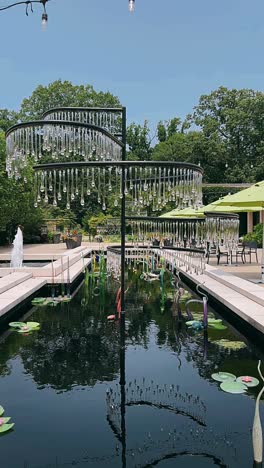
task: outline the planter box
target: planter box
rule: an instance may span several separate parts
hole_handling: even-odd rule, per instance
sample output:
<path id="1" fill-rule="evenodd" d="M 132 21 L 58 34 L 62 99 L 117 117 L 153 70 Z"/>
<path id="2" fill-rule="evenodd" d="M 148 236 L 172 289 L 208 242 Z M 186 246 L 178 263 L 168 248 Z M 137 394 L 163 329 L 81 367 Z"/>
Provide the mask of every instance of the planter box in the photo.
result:
<path id="1" fill-rule="evenodd" d="M 155 247 L 159 247 L 160 245 L 160 241 L 159 241 L 156 239 L 154 239 L 152 243 L 152 246 Z"/>
<path id="2" fill-rule="evenodd" d="M 173 245 L 172 241 L 168 240 L 169 239 L 164 239 L 164 247 L 172 247 Z"/>
<path id="3" fill-rule="evenodd" d="M 73 249 L 77 247 L 81 246 L 82 240 L 82 235 L 78 235 L 73 238 L 68 238 L 66 239 L 66 243 L 67 249 Z"/>

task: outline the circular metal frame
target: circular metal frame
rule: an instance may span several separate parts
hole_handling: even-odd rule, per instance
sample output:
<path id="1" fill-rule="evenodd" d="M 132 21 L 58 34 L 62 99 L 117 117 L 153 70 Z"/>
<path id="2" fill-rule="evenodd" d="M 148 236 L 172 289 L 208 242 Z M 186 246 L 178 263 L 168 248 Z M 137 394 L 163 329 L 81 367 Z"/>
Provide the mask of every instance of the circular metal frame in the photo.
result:
<path id="1" fill-rule="evenodd" d="M 59 120 L 38 120 L 34 121 L 25 122 L 14 125 L 7 130 L 6 135 L 5 133 L 6 138 L 12 134 L 12 132 L 21 128 L 27 128 L 27 127 L 31 128 L 41 126 L 52 126 L 59 125 L 67 127 L 72 127 L 90 129 L 98 132 L 103 134 L 113 141 L 122 148 L 124 147 L 124 143 L 112 134 L 103 128 L 95 125 L 78 122 L 65 121 Z"/>

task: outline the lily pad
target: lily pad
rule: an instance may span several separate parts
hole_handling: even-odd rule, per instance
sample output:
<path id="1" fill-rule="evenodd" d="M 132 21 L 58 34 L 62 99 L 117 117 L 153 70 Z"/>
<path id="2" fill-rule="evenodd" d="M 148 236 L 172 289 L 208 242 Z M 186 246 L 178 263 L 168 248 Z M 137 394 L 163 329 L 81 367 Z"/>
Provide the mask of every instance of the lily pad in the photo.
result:
<path id="1" fill-rule="evenodd" d="M 220 386 L 222 390 L 228 393 L 237 394 L 241 394 L 246 392 L 247 390 L 247 386 L 242 383 L 235 381 L 228 380 L 221 383 Z"/>
<path id="2" fill-rule="evenodd" d="M 46 305 L 48 306 L 55 307 L 57 306 L 59 302 L 54 300 L 50 300 L 52 301 L 48 301 Z"/>
<path id="3" fill-rule="evenodd" d="M 46 298 L 38 297 L 40 298 L 35 298 L 30 302 L 34 305 L 35 304 L 43 304 L 46 300 Z"/>
<path id="4" fill-rule="evenodd" d="M 30 328 L 34 329 L 39 328 L 40 324 L 41 323 L 35 322 L 27 322 L 26 325 Z"/>
<path id="5" fill-rule="evenodd" d="M 0 433 L 4 433 L 10 430 L 14 427 L 14 423 L 10 423 L 12 424 L 4 424 L 1 426 L 0 427 Z"/>
<path id="6" fill-rule="evenodd" d="M 208 324 L 222 324 L 222 320 L 220 319 L 208 318 Z"/>
<path id="7" fill-rule="evenodd" d="M 3 422 L 5 424 L 9 422 L 11 418 L 12 417 L 2 417 L 4 418 L 0 418 Z"/>
<path id="8" fill-rule="evenodd" d="M 21 322 L 12 322 L 8 324 L 10 325 L 9 326 L 13 328 L 21 328 L 26 325 L 25 323 Z"/>
<path id="9" fill-rule="evenodd" d="M 1 405 L 0 408 L 0 418 L 4 413 L 4 409 Z"/>
<path id="10" fill-rule="evenodd" d="M 220 339 L 222 340 L 213 341 L 214 344 L 218 344 L 217 345 L 226 349 L 233 350 L 238 350 L 242 349 L 246 347 L 246 345 L 244 342 L 240 341 L 231 341 L 227 339 Z"/>
<path id="11" fill-rule="evenodd" d="M 219 323 L 208 323 L 209 328 L 217 330 L 223 330 L 227 329 L 227 327 Z"/>
<path id="12" fill-rule="evenodd" d="M 211 376 L 213 379 L 219 382 L 231 381 L 231 382 L 236 380 L 236 376 L 233 374 L 226 372 L 220 372 L 218 373 L 213 373 Z"/>
<path id="13" fill-rule="evenodd" d="M 259 385 L 259 380 L 257 378 L 249 376 L 241 376 L 237 378 L 236 381 L 245 385 L 248 387 L 254 387 Z"/>
<path id="14" fill-rule="evenodd" d="M 180 297 L 179 303 L 180 302 L 184 302 L 192 298 L 192 294 L 190 293 L 185 293 L 181 296 Z"/>

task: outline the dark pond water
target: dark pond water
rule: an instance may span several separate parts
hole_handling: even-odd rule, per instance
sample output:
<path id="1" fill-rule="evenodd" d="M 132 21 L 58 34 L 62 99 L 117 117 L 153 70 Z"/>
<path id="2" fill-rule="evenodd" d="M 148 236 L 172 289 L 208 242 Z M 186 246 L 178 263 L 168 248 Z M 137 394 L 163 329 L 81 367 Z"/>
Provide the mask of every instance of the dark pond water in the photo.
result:
<path id="1" fill-rule="evenodd" d="M 52 307 L 34 307 L 30 319 L 41 323 L 40 330 L 26 336 L 13 332 L 3 334 L 0 344 L 0 403 L 5 409 L 5 416 L 11 416 L 15 426 L 13 431 L 0 437 L 1 468 L 93 467 L 170 467 L 207 468 L 215 466 L 247 468 L 253 466 L 251 434 L 256 396 L 261 386 L 252 389 L 243 395 L 228 394 L 219 389 L 219 384 L 210 377 L 213 372 L 226 371 L 238 375 L 257 375 L 258 352 L 227 324 L 227 330 L 209 331 L 208 341 L 202 333 L 187 329 L 185 323 L 177 321 L 172 303 L 172 289 L 167 287 L 164 313 L 158 282 L 146 283 L 130 270 L 128 280 L 126 330 L 126 405 L 120 409 L 119 323 L 109 323 L 105 317 L 115 311 L 115 297 L 118 285 L 108 280 L 101 292 L 91 283 L 83 284 L 71 302 Z M 217 317 L 217 313 L 211 310 L 210 314 Z M 261 419 L 264 416 L 261 402 Z"/>

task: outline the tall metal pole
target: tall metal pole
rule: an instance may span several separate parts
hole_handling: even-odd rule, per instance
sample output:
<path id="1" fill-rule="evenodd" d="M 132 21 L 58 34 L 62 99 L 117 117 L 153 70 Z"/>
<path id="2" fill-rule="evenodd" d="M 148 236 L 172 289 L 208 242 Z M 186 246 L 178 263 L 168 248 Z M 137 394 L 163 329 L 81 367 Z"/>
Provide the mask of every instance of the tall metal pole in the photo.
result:
<path id="1" fill-rule="evenodd" d="M 120 295 L 121 303 L 120 330 L 120 388 L 121 400 L 120 404 L 121 420 L 121 432 L 122 454 L 122 468 L 126 468 L 126 421 L 125 417 L 126 409 L 126 397 L 125 386 L 126 382 L 125 377 L 125 245 L 126 223 L 126 212 L 125 189 L 125 168 L 122 167 L 121 171 L 122 182 L 121 180 L 122 188 L 121 219 L 121 297 Z M 122 143 L 123 141 L 122 160 L 126 161 L 126 108 L 122 108 Z"/>
<path id="2" fill-rule="evenodd" d="M 125 321 L 125 245 L 126 223 L 126 211 L 125 188 L 125 168 L 122 166 L 121 171 L 122 182 L 121 180 L 122 188 L 121 218 L 121 323 L 120 321 L 121 329 L 124 325 Z M 126 161 L 126 109 L 127 108 L 123 107 L 122 112 L 122 141 L 123 145 L 122 154 L 122 161 Z"/>

